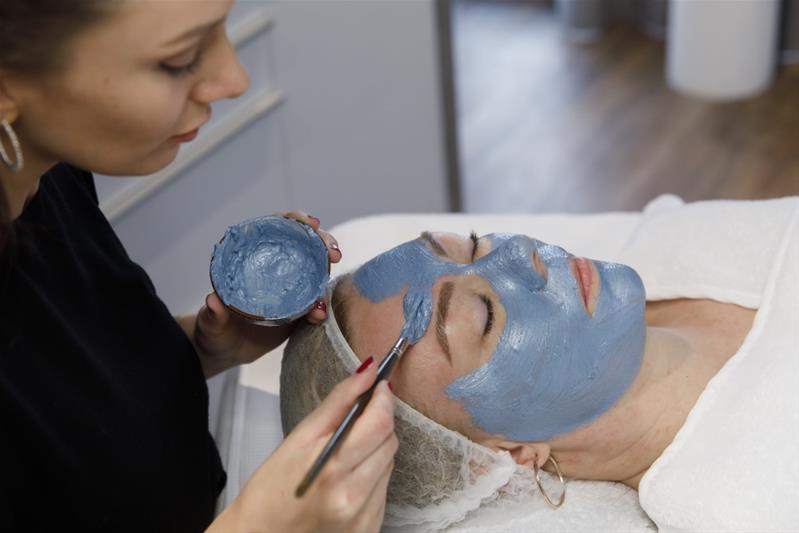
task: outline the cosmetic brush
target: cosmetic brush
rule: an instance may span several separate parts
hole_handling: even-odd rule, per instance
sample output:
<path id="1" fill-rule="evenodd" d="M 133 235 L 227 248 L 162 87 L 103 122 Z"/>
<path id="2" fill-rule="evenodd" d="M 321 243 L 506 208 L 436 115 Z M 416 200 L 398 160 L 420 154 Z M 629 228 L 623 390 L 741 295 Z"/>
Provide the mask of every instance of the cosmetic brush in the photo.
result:
<path id="1" fill-rule="evenodd" d="M 387 380 L 396 363 L 407 349 L 409 343 L 407 337 L 401 336 L 395 343 L 386 356 L 379 365 L 376 379 L 369 389 L 360 395 L 352 407 L 334 432 L 317 458 L 295 491 L 295 496 L 299 498 L 303 496 L 326 463 L 343 440 L 356 420 L 362 413 L 371 398 L 376 387 L 383 379 Z"/>

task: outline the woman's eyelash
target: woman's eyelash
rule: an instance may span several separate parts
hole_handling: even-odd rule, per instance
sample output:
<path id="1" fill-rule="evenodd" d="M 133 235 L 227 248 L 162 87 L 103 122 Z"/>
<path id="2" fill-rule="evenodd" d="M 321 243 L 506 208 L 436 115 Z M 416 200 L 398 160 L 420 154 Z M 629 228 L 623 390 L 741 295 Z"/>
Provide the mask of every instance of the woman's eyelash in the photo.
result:
<path id="1" fill-rule="evenodd" d="M 163 63 L 160 66 L 166 73 L 172 76 L 177 77 L 193 73 L 199 66 L 202 54 L 198 53 L 188 64 L 176 66 Z"/>
<path id="2" fill-rule="evenodd" d="M 473 244 L 473 247 L 471 257 L 471 258 L 472 263 L 475 259 L 478 250 L 478 246 L 479 238 L 474 230 L 472 230 L 469 236 Z"/>
<path id="3" fill-rule="evenodd" d="M 479 296 L 483 302 L 486 306 L 487 312 L 487 318 L 484 330 L 483 337 L 487 336 L 490 332 L 492 328 L 494 320 L 493 304 L 490 298 L 484 295 Z"/>

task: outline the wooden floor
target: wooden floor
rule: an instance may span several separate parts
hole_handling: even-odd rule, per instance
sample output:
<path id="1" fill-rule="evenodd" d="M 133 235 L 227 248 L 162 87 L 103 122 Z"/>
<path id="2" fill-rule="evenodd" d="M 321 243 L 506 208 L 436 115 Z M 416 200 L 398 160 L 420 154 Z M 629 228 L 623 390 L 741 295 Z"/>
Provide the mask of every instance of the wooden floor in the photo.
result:
<path id="1" fill-rule="evenodd" d="M 563 39 L 550 4 L 488 0 L 454 0 L 452 26 L 463 207 L 469 212 L 589 212 L 611 210 L 639 210 L 652 197 L 669 192 L 690 200 L 722 198 L 766 198 L 799 194 L 799 65 L 781 69 L 771 89 L 760 97 L 736 103 L 707 103 L 683 97 L 667 88 L 664 79 L 665 46 L 630 26 L 614 26 L 598 44 L 572 45 Z"/>

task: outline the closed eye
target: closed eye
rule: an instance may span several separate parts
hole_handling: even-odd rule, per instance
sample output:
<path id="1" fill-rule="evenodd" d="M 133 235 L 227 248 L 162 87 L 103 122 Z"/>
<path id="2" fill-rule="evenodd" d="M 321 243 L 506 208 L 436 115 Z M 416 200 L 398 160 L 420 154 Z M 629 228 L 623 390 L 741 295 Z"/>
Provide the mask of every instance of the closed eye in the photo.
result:
<path id="1" fill-rule="evenodd" d="M 160 68 L 171 76 L 178 77 L 195 72 L 199 67 L 202 57 L 202 53 L 198 52 L 189 62 L 181 65 L 174 65 L 166 63 L 161 63 Z"/>
<path id="2" fill-rule="evenodd" d="M 474 230 L 472 230 L 469 236 L 472 242 L 471 262 L 474 262 L 477 254 L 479 242 L 479 238 Z"/>
<path id="3" fill-rule="evenodd" d="M 480 295 L 481 299 L 485 305 L 487 310 L 487 316 L 486 323 L 484 328 L 483 337 L 486 337 L 490 332 L 493 326 L 494 320 L 494 315 L 493 304 L 490 298 L 484 295 Z"/>

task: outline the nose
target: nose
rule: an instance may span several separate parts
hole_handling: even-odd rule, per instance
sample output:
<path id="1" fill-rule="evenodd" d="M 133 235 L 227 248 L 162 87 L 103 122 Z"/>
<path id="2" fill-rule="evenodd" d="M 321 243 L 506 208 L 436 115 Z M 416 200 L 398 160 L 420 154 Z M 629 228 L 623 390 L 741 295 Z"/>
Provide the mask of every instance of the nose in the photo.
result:
<path id="1" fill-rule="evenodd" d="M 547 273 L 546 268 L 538 253 L 538 242 L 528 237 L 519 235 L 506 239 L 500 246 L 495 246 L 491 253 L 496 255 L 495 259 L 508 274 L 519 280 L 523 286 L 537 290 L 543 288 L 546 283 Z"/>
<path id="2" fill-rule="evenodd" d="M 536 271 L 544 280 L 548 280 L 548 269 L 541 257 L 538 249 L 534 249 L 532 255 L 532 259 L 533 267 Z"/>
<path id="3" fill-rule="evenodd" d="M 238 97 L 248 89 L 250 82 L 248 73 L 239 60 L 232 44 L 225 38 L 218 62 L 214 62 L 214 65 L 210 67 L 211 76 L 198 83 L 193 92 L 193 96 L 196 101 L 206 105 L 221 99 Z"/>

